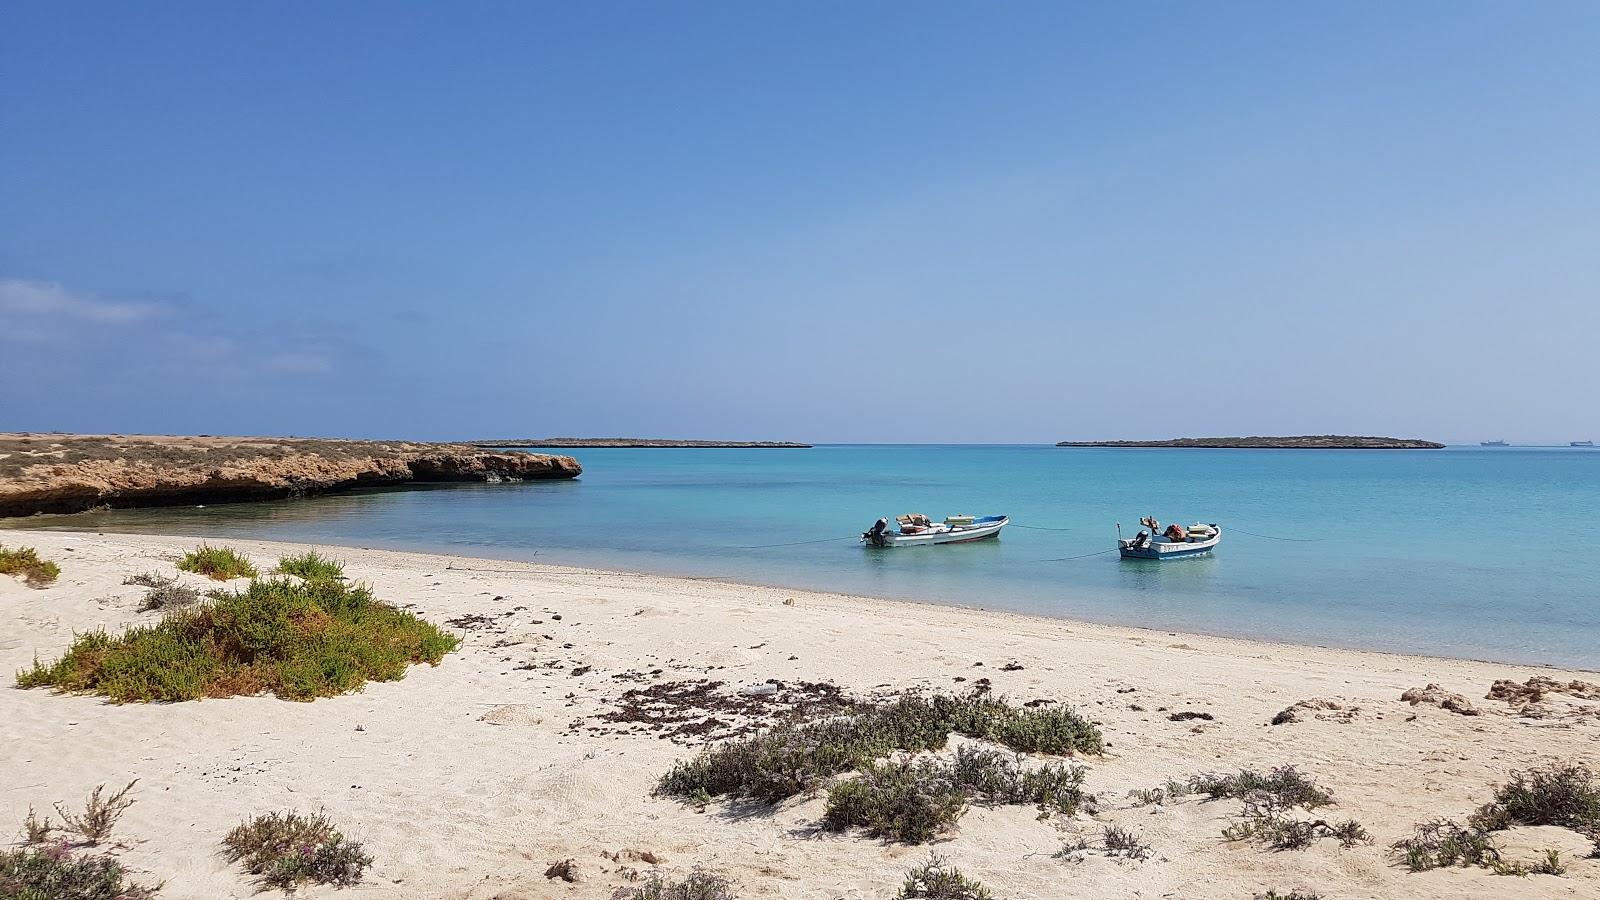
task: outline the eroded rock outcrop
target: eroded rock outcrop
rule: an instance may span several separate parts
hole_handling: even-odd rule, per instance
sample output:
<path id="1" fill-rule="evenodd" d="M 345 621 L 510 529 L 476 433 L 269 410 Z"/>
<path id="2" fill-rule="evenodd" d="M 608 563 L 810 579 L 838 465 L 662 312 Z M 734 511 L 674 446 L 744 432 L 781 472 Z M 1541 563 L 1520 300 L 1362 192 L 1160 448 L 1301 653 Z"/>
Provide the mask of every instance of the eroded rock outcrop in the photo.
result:
<path id="1" fill-rule="evenodd" d="M 422 482 L 522 480 L 575 478 L 583 471 L 571 456 L 488 451 L 468 445 L 404 442 L 253 438 L 32 434 L 0 434 L 0 517 L 76 512 L 99 507 L 141 507 L 291 498 L 361 487 Z"/>

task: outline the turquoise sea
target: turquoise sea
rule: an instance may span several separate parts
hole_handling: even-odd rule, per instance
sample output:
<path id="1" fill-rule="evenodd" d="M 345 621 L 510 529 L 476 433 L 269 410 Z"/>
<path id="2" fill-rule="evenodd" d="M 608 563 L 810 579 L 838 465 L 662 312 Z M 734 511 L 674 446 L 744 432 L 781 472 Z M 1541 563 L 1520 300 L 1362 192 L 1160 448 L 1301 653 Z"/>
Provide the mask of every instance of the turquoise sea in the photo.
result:
<path id="1" fill-rule="evenodd" d="M 28 520 L 28 526 L 202 534 L 453 552 L 919 599 L 1116 623 L 1319 644 L 1600 669 L 1600 450 L 1453 448 L 1437 451 L 1094 450 L 1031 446 L 839 445 L 802 450 L 594 449 L 577 451 L 586 473 L 573 482 L 449 486 L 359 493 L 287 502 L 102 513 Z M 855 540 L 879 516 L 908 512 L 1010 514 L 1014 523 L 998 541 L 936 548 L 868 550 Z M 1118 521 L 1130 535 L 1145 513 L 1166 521 L 1221 523 L 1228 533 L 1214 556 L 1167 562 L 1122 561 L 1113 553 L 1066 560 L 1112 547 Z"/>

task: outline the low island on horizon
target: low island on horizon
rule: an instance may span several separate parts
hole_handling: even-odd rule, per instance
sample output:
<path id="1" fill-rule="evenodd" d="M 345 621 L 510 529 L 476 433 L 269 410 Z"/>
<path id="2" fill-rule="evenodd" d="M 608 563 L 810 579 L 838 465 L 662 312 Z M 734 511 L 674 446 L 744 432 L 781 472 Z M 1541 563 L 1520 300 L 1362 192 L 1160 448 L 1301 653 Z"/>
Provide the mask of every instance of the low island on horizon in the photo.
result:
<path id="1" fill-rule="evenodd" d="M 1083 448 L 1200 448 L 1223 449 L 1372 449 L 1395 450 L 1420 449 L 1443 449 L 1444 444 L 1425 440 L 1367 436 L 1323 435 L 1271 436 L 1184 438 L 1166 440 L 1063 441 L 1057 443 L 1056 447 Z"/>
<path id="2" fill-rule="evenodd" d="M 465 443 L 482 448 L 730 448 L 755 449 L 807 449 L 814 445 L 803 443 L 779 441 L 736 441 L 624 438 L 590 438 L 557 437 L 553 438 L 529 439 L 474 440 Z"/>

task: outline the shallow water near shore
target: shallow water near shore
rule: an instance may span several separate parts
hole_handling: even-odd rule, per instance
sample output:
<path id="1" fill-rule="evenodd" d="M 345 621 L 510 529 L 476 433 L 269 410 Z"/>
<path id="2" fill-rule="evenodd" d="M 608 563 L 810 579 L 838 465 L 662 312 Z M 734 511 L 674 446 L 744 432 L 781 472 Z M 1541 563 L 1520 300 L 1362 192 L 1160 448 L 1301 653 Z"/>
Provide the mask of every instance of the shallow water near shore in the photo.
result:
<path id="1" fill-rule="evenodd" d="M 1371 649 L 1600 669 L 1600 575 L 1583 530 L 1600 509 L 1600 451 L 1454 448 L 1436 451 L 1097 450 L 1028 446 L 872 446 L 822 446 L 808 450 L 590 449 L 576 452 L 586 469 L 579 481 L 447 486 L 356 493 L 285 502 L 109 512 L 15 520 L 9 526 L 230 536 L 457 553 L 918 599 L 1132 625 Z M 933 548 L 869 550 L 855 540 L 879 516 L 907 512 L 1009 514 L 1014 522 L 998 541 Z M 1214 556 L 1166 562 L 1124 561 L 1104 551 L 1113 545 L 1119 520 L 1130 535 L 1146 513 L 1165 521 L 1221 523 L 1226 537 Z"/>

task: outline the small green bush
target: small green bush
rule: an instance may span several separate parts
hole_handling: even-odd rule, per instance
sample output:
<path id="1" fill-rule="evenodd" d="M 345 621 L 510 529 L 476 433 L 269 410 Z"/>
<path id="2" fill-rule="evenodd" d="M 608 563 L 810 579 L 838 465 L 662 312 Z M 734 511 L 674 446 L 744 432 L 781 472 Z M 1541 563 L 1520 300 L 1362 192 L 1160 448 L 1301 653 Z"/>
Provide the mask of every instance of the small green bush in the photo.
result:
<path id="1" fill-rule="evenodd" d="M 718 874 L 700 869 L 696 869 L 683 879 L 670 879 L 658 872 L 652 872 L 641 885 L 619 888 L 611 895 L 613 900 L 736 900 L 731 884 L 726 878 Z"/>
<path id="2" fill-rule="evenodd" d="M 243 862 L 248 872 L 257 876 L 264 886 L 279 888 L 289 892 L 306 883 L 347 886 L 359 883 L 372 860 L 359 843 L 346 840 L 324 813 L 306 816 L 293 812 L 276 812 L 259 816 L 233 829 L 223 840 L 224 855 L 232 862 Z"/>
<path id="3" fill-rule="evenodd" d="M 979 881 L 968 878 L 938 855 L 931 855 L 927 863 L 908 871 L 902 887 L 894 900 L 993 900 L 993 893 Z"/>
<path id="4" fill-rule="evenodd" d="M 39 662 L 16 676 L 19 687 L 50 686 L 62 691 L 98 693 L 118 702 L 167 701 L 273 693 L 284 699 L 307 700 L 354 691 L 367 681 L 398 681 L 412 663 L 436 664 L 459 645 L 459 639 L 407 612 L 377 601 L 366 588 L 328 580 L 298 582 L 288 579 L 253 580 L 242 592 L 213 594 L 212 601 L 170 612 L 154 625 L 133 627 L 117 638 L 101 630 L 81 634 L 62 657 L 48 666 Z"/>
<path id="5" fill-rule="evenodd" d="M 761 734 L 723 743 L 691 760 L 678 762 L 658 783 L 657 793 L 684 798 L 735 796 L 773 803 L 796 795 L 825 778 L 865 766 L 896 751 L 936 750 L 943 748 L 952 732 L 1002 743 L 1018 751 L 1102 753 L 1102 739 L 1098 729 L 1069 709 L 1038 710 L 1014 707 L 996 698 L 909 694 L 889 703 L 861 706 L 849 714 L 803 723 L 781 725 Z"/>
<path id="6" fill-rule="evenodd" d="M 1312 809 L 1331 804 L 1333 799 L 1330 793 L 1316 785 L 1315 781 L 1292 766 L 1273 768 L 1267 776 L 1251 770 L 1243 770 L 1235 775 L 1220 775 L 1208 774 L 1191 777 L 1188 787 L 1190 792 L 1206 794 L 1211 799 L 1232 798 L 1255 802 L 1277 808 L 1299 808 Z"/>
<path id="7" fill-rule="evenodd" d="M 861 826 L 872 836 L 916 844 L 926 842 L 953 824 L 965 811 L 969 800 L 993 804 L 1036 804 L 1047 812 L 1073 813 L 1089 799 L 1081 790 L 1085 769 L 1052 763 L 1037 769 L 1022 769 L 1013 758 L 998 752 L 963 746 L 957 749 L 953 759 L 927 758 L 868 764 L 859 778 L 843 781 L 830 788 L 822 826 L 831 831 Z"/>
<path id="8" fill-rule="evenodd" d="M 1113 856 L 1120 856 L 1134 860 L 1143 860 L 1149 858 L 1153 852 L 1151 846 L 1130 830 L 1119 826 L 1112 825 L 1104 827 L 1102 835 L 1102 843 L 1107 853 Z"/>
<path id="9" fill-rule="evenodd" d="M 1468 822 L 1474 827 L 1486 831 L 1504 830 L 1514 825 L 1550 825 L 1570 828 L 1595 838 L 1600 838 L 1600 782 L 1589 768 L 1580 763 L 1513 772 L 1510 781 L 1498 788 L 1494 800 L 1475 811 Z"/>
<path id="10" fill-rule="evenodd" d="M 1413 836 L 1393 844 L 1393 849 L 1401 854 L 1409 869 L 1414 872 L 1459 865 L 1491 867 L 1501 861 L 1500 851 L 1490 836 L 1480 829 L 1463 827 L 1449 819 L 1438 819 L 1416 826 Z"/>
<path id="11" fill-rule="evenodd" d="M 297 576 L 307 580 L 326 579 L 342 579 L 344 576 L 342 564 L 332 558 L 324 557 L 312 550 L 303 554 L 282 557 L 277 565 L 278 572 Z"/>
<path id="12" fill-rule="evenodd" d="M 9 575 L 20 575 L 29 586 L 42 589 L 53 583 L 58 579 L 60 572 L 59 566 L 53 561 L 40 559 L 35 549 L 30 547 L 11 549 L 0 546 L 0 574 Z"/>
<path id="13" fill-rule="evenodd" d="M 65 842 L 54 843 L 0 851 L 0 898 L 20 900 L 150 900 L 157 895 L 161 885 L 143 885 L 126 880 L 126 870 L 110 856 L 75 853 L 71 845 Z"/>
<path id="14" fill-rule="evenodd" d="M 243 577 L 255 578 L 259 574 L 248 559 L 230 548 L 203 545 L 184 556 L 177 564 L 177 569 L 207 576 L 214 580 L 223 581 Z"/>

